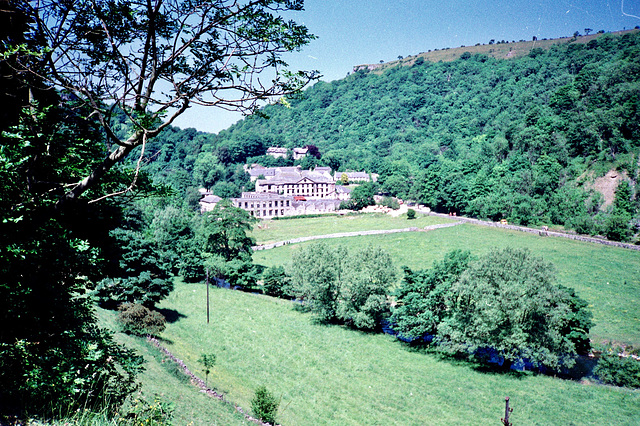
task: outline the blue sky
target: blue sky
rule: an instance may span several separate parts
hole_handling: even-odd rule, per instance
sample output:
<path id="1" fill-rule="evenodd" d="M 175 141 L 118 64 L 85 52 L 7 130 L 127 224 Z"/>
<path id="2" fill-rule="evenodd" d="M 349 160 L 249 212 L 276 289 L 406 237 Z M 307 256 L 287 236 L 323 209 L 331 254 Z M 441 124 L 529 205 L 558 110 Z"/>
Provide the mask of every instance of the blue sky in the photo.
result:
<path id="1" fill-rule="evenodd" d="M 640 24 L 640 0 L 547 0 L 541 1 L 501 0 L 468 1 L 464 0 L 305 0 L 305 11 L 291 14 L 292 19 L 307 26 L 317 38 L 302 50 L 286 57 L 291 69 L 317 69 L 322 73 L 324 82 L 344 78 L 356 65 L 396 60 L 398 56 L 408 56 L 435 49 L 480 43 L 486 43 L 490 40 L 530 40 L 534 36 L 541 38 L 555 38 L 573 35 L 576 30 L 583 34 L 585 29 L 612 31 L 632 28 Z M 230 126 L 243 116 L 211 108 L 191 108 L 175 124 L 180 127 L 194 127 L 199 130 L 215 133 Z"/>

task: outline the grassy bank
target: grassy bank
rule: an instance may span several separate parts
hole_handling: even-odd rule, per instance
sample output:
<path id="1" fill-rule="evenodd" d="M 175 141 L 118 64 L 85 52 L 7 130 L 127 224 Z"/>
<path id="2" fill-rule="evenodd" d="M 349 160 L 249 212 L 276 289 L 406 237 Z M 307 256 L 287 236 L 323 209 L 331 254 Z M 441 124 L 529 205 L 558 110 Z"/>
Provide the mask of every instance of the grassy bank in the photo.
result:
<path id="1" fill-rule="evenodd" d="M 143 338 L 116 333 L 115 340 L 136 351 L 137 354 L 143 356 L 145 369 L 138 379 L 142 382 L 141 396 L 149 402 L 153 402 L 156 395 L 163 401 L 171 403 L 174 409 L 173 425 L 239 425 L 252 424 L 236 411 L 232 404 L 225 404 L 211 398 L 202 393 L 187 380 L 187 376 L 179 372 L 178 368 Z M 98 314 L 101 324 L 115 330 L 119 328 L 115 321 L 115 312 L 98 309 Z M 134 394 L 134 403 L 139 396 Z M 196 365 L 191 365 L 196 369 L 200 368 Z"/>
<path id="2" fill-rule="evenodd" d="M 481 254 L 495 247 L 525 247 L 555 265 L 560 283 L 576 289 L 579 295 L 587 300 L 594 315 L 595 326 L 591 332 L 592 338 L 598 342 L 612 340 L 640 347 L 640 252 L 559 238 L 545 237 L 515 231 L 465 224 L 454 227 L 422 232 L 343 238 L 324 241 L 328 244 L 345 244 L 354 249 L 375 245 L 382 247 L 391 253 L 397 267 L 404 265 L 414 269 L 430 267 L 434 260 L 440 260 L 448 251 L 456 249 L 469 249 L 475 254 Z M 291 255 L 302 243 L 254 253 L 254 262 L 266 266 L 280 265 L 290 263 Z M 303 219 L 298 226 L 307 229 L 312 227 Z"/>
<path id="3" fill-rule="evenodd" d="M 640 392 L 531 375 L 506 375 L 483 372 L 469 364 L 443 360 L 433 355 L 411 350 L 390 336 L 357 332 L 336 326 L 324 326 L 313 324 L 309 315 L 296 311 L 292 303 L 263 296 L 218 289 L 211 290 L 212 322 L 206 325 L 205 286 L 180 284 L 161 306 L 176 317 L 163 335 L 170 350 L 185 361 L 193 371 L 201 371 L 197 361 L 202 353 L 215 353 L 219 359 L 208 381 L 235 403 L 247 408 L 256 387 L 264 385 L 281 398 L 279 419 L 284 425 L 325 424 L 355 425 L 364 424 L 498 424 L 504 412 L 504 397 L 509 396 L 514 409 L 512 420 L 520 424 L 635 424 L 640 416 Z M 213 415 L 192 407 L 190 414 L 181 418 L 193 417 L 194 424 L 224 424 Z M 179 398 L 192 399 L 186 385 Z M 151 373 L 153 382 L 164 380 Z"/>

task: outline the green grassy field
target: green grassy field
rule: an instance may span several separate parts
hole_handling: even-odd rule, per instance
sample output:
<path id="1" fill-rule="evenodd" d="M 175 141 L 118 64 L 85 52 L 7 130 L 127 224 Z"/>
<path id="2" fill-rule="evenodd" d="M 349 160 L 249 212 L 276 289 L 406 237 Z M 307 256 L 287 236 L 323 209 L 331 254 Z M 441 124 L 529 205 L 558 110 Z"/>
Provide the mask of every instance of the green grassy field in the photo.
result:
<path id="1" fill-rule="evenodd" d="M 640 347 L 640 252 L 596 244 L 580 242 L 562 238 L 544 237 L 515 231 L 464 224 L 453 227 L 431 231 L 357 237 L 323 240 L 328 244 L 344 244 L 353 249 L 374 245 L 382 247 L 391 253 L 397 267 L 405 265 L 413 269 L 429 268 L 434 260 L 440 260 L 449 251 L 456 249 L 467 249 L 476 254 L 481 254 L 495 247 L 525 247 L 555 265 L 559 282 L 569 287 L 575 288 L 580 296 L 588 301 L 596 324 L 591 331 L 591 338 L 597 342 L 614 341 Z M 291 254 L 307 243 L 301 243 L 253 253 L 255 263 L 266 266 L 285 265 L 290 262 Z M 292 228 L 313 232 L 313 225 L 309 219 L 287 220 Z"/>
<path id="2" fill-rule="evenodd" d="M 498 424 L 504 413 L 504 398 L 509 395 L 513 409 L 512 420 L 515 424 L 636 424 L 640 416 L 640 391 L 581 383 L 528 374 L 506 375 L 483 372 L 469 364 L 444 360 L 434 355 L 411 350 L 391 336 L 358 332 L 341 327 L 316 325 L 309 314 L 297 312 L 293 303 L 264 296 L 219 289 L 211 290 L 212 322 L 206 325 L 205 294 L 204 284 L 180 284 L 160 306 L 179 315 L 179 319 L 169 324 L 163 336 L 170 350 L 185 361 L 192 371 L 202 371 L 197 361 L 202 353 L 215 353 L 219 359 L 208 380 L 231 401 L 247 408 L 257 386 L 264 385 L 281 398 L 279 420 L 283 425 L 306 425 L 325 424 L 348 425 Z M 145 387 L 151 382 L 157 390 L 170 396 L 171 388 L 181 403 L 176 408 L 177 424 L 207 425 L 212 424 L 237 424 L 237 416 L 221 418 L 210 406 L 218 405 L 217 401 L 201 402 L 202 396 L 185 385 L 180 385 L 162 368 L 151 367 L 146 374 Z M 142 348 L 147 358 L 150 350 Z"/>
<path id="3" fill-rule="evenodd" d="M 141 391 L 143 396 L 147 401 L 152 402 L 156 394 L 162 401 L 173 403 L 174 411 L 173 425 L 234 425 L 253 424 L 245 419 L 243 415 L 237 412 L 232 404 L 225 404 L 211 398 L 202 393 L 187 380 L 187 376 L 178 372 L 176 365 L 168 360 L 159 350 L 147 343 L 145 338 L 129 336 L 118 332 L 114 336 L 116 341 L 136 351 L 137 355 L 143 355 L 145 370 L 138 378 L 143 385 Z M 119 328 L 115 321 L 116 313 L 98 309 L 98 316 L 102 325 L 114 330 Z M 135 399 L 138 395 L 133 395 Z"/>
<path id="4" fill-rule="evenodd" d="M 431 216 L 426 216 L 418 214 L 414 220 L 407 220 L 406 214 L 398 217 L 393 217 L 383 214 L 356 214 L 343 217 L 334 215 L 310 218 L 262 221 L 254 227 L 252 234 L 258 244 L 265 244 L 277 242 L 299 237 L 337 233 L 370 230 L 376 230 L 399 229 L 413 227 L 423 228 L 430 225 L 452 222 L 452 220 Z"/>

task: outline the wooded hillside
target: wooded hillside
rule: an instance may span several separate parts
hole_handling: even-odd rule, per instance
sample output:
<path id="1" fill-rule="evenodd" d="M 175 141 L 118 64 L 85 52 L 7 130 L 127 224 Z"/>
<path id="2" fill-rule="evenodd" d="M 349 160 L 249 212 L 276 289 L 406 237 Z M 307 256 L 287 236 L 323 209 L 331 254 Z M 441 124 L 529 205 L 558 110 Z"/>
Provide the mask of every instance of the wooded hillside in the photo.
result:
<path id="1" fill-rule="evenodd" d="M 634 30 L 621 33 L 592 36 L 585 44 L 580 37 L 556 44 L 547 43 L 548 49 L 532 48 L 526 56 L 509 59 L 496 59 L 484 54 L 463 53 L 455 61 L 431 63 L 419 57 L 409 65 L 399 65 L 381 72 L 362 69 L 339 81 L 315 83 L 302 97 L 262 109 L 269 118 L 248 118 L 220 133 L 210 148 L 219 161 L 229 161 L 228 153 L 248 143 L 251 152 L 235 157 L 244 160 L 262 147 L 316 145 L 322 153 L 320 163 L 336 169 L 366 170 L 380 175 L 381 189 L 403 198 L 414 199 L 442 212 L 456 212 L 489 219 L 505 218 L 520 224 L 560 224 L 584 233 L 602 233 L 610 238 L 628 240 L 638 229 L 638 203 L 634 194 L 637 181 L 640 140 L 640 31 Z M 611 170 L 618 170 L 614 187 L 625 181 L 613 206 L 605 205 L 603 197 L 593 189 L 593 181 Z M 521 43 L 508 43 L 513 49 Z"/>
<path id="2" fill-rule="evenodd" d="M 182 189 L 191 185 L 211 187 L 219 196 L 233 196 L 251 188 L 239 165 L 247 162 L 276 163 L 273 158 L 263 156 L 268 146 L 296 147 L 315 144 L 323 157 L 302 159 L 303 166 L 326 165 L 335 170 L 362 170 L 380 174 L 380 189 L 401 198 L 415 200 L 441 212 L 452 212 L 496 220 L 505 218 L 512 222 L 527 225 L 557 224 L 587 234 L 601 234 L 615 240 L 636 240 L 639 221 L 637 188 L 640 154 L 640 30 L 548 41 L 492 44 L 447 50 L 447 55 L 458 55 L 456 60 L 432 62 L 439 52 L 418 55 L 375 70 L 361 69 L 338 81 L 316 83 L 300 97 L 263 108 L 264 117 L 248 117 L 217 135 L 172 128 L 151 144 L 149 153 L 170 139 L 175 149 L 162 149 L 155 158 L 151 173 L 165 177 Z M 497 49 L 518 52 L 507 59 L 498 59 L 477 51 Z"/>

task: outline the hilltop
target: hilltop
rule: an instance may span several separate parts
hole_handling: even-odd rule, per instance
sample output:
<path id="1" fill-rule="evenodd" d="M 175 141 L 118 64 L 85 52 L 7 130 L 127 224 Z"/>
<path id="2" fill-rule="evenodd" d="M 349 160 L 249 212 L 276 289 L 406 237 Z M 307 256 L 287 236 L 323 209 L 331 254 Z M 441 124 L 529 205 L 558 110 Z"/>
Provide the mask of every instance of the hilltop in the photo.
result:
<path id="1" fill-rule="evenodd" d="M 497 41 L 493 40 L 488 43 L 478 43 L 472 46 L 464 46 L 431 50 L 392 61 L 375 64 L 354 65 L 353 72 L 364 69 L 380 73 L 399 65 L 406 66 L 413 66 L 418 58 L 431 62 L 450 62 L 458 59 L 467 52 L 472 55 L 480 54 L 497 59 L 514 59 L 529 55 L 532 49 L 536 48 L 547 50 L 555 46 L 572 43 L 585 44 L 606 34 L 602 32 L 593 34 L 551 39 L 546 38 L 527 41 L 523 40 L 510 42 L 503 40 Z M 632 29 L 608 33 L 616 36 L 640 31 L 637 29 Z"/>

